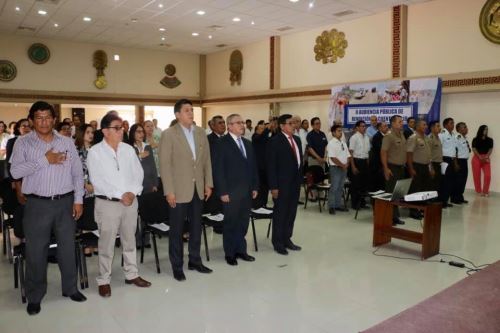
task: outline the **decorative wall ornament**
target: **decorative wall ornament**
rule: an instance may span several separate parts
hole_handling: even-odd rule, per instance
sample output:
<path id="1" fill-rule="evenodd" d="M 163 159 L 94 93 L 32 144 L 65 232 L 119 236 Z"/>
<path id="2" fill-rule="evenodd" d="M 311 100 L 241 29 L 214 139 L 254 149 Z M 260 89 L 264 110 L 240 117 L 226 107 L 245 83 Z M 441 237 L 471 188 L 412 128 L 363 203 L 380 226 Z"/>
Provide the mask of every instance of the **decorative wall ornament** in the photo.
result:
<path id="1" fill-rule="evenodd" d="M 14 80 L 17 75 L 17 69 L 15 65 L 10 61 L 6 60 L 0 60 L 0 81 L 7 82 Z"/>
<path id="2" fill-rule="evenodd" d="M 479 24 L 481 31 L 485 38 L 492 42 L 496 44 L 500 44 L 500 0 L 488 0 L 483 7 L 481 11 L 479 20 Z"/>
<path id="3" fill-rule="evenodd" d="M 107 66 L 108 62 L 107 54 L 102 50 L 98 50 L 94 52 L 93 57 L 93 67 L 97 70 L 96 79 L 93 84 L 99 89 L 103 89 L 107 86 L 107 82 L 105 78 L 104 70 Z"/>
<path id="4" fill-rule="evenodd" d="M 176 72 L 176 67 L 172 64 L 167 64 L 165 67 L 165 72 L 166 76 L 160 81 L 161 84 L 166 87 L 171 89 L 175 88 L 181 84 L 181 81 L 175 76 Z"/>
<path id="5" fill-rule="evenodd" d="M 320 61 L 324 64 L 337 62 L 339 58 L 343 58 L 345 54 L 345 50 L 349 44 L 345 38 L 345 34 L 336 30 L 337 29 L 333 29 L 329 31 L 323 31 L 321 35 L 316 38 L 316 44 L 314 47 L 315 56 L 315 60 L 319 62 Z"/>
<path id="6" fill-rule="evenodd" d="M 47 62 L 50 58 L 50 51 L 46 45 L 39 43 L 33 43 L 28 50 L 28 55 L 31 61 L 35 63 L 36 64 L 43 64 Z"/>
<path id="7" fill-rule="evenodd" d="M 243 57 L 241 51 L 237 50 L 235 50 L 231 53 L 229 65 L 231 86 L 232 85 L 237 84 L 237 85 L 241 85 L 242 76 L 243 62 Z"/>

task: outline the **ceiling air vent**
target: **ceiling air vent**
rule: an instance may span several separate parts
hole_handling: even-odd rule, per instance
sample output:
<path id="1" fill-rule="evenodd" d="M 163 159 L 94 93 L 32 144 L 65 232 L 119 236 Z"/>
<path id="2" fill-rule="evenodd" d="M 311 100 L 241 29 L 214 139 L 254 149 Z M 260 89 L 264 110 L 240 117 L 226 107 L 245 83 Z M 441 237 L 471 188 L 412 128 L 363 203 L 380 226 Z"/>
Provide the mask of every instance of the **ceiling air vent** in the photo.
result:
<path id="1" fill-rule="evenodd" d="M 36 0 L 36 2 L 47 4 L 54 5 L 59 5 L 59 2 L 60 4 L 61 0 Z"/>
<path id="2" fill-rule="evenodd" d="M 290 30 L 294 29 L 292 28 L 294 27 L 287 26 L 283 27 L 282 27 L 275 30 L 282 32 Z"/>
<path id="3" fill-rule="evenodd" d="M 221 48 L 227 47 L 229 45 L 225 44 L 219 44 L 217 45 L 216 46 L 216 47 Z"/>
<path id="4" fill-rule="evenodd" d="M 223 29 L 223 26 L 217 25 L 210 25 L 212 26 L 208 26 L 208 29 L 215 30 L 213 31 L 218 31 Z"/>
<path id="5" fill-rule="evenodd" d="M 164 47 L 168 48 L 172 47 L 172 44 L 165 43 L 161 43 L 158 45 Z"/>
<path id="6" fill-rule="evenodd" d="M 19 26 L 18 29 L 19 30 L 34 32 L 36 31 L 36 28 L 32 27 L 24 26 Z"/>
<path id="7" fill-rule="evenodd" d="M 356 12 L 352 10 L 344 10 L 346 11 L 341 11 L 333 14 L 333 16 L 340 17 L 341 17 L 353 14 Z"/>

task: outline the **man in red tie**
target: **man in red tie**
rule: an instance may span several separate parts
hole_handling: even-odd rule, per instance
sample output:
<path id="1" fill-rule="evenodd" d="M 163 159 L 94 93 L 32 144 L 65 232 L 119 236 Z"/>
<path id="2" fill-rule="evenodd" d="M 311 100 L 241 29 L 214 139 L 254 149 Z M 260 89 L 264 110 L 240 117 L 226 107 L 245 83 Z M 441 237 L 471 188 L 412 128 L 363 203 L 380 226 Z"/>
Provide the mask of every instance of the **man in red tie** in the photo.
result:
<path id="1" fill-rule="evenodd" d="M 285 114 L 278 117 L 278 122 L 281 132 L 270 139 L 267 149 L 267 167 L 269 187 L 274 201 L 274 213 L 273 222 L 272 241 L 274 249 L 277 253 L 284 255 L 288 254 L 287 250 L 298 251 L 302 248 L 294 244 L 291 240 L 300 192 L 300 188 L 302 181 L 303 154 L 301 150 L 301 142 L 299 137 L 294 135 L 294 122 L 290 114 Z"/>

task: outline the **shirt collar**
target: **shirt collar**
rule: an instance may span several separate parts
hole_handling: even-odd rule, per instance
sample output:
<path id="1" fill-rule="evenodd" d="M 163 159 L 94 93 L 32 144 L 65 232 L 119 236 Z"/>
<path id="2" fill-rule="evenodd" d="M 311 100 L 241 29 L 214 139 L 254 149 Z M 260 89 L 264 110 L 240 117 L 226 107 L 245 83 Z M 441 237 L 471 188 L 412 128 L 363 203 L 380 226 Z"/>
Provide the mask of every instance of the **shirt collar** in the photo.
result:
<path id="1" fill-rule="evenodd" d="M 228 131 L 228 135 L 229 133 L 231 137 L 236 141 L 242 137 L 239 137 L 232 133 Z"/>

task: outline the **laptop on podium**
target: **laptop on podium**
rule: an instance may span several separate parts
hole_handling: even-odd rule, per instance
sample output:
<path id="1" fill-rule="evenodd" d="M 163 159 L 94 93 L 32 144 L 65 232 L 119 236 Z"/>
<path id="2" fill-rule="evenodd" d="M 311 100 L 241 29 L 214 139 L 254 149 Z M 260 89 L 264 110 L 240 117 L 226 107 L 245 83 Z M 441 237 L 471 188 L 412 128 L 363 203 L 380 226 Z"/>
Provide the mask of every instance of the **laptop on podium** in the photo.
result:
<path id="1" fill-rule="evenodd" d="M 373 196 L 373 198 L 382 199 L 382 200 L 391 201 L 396 201 L 404 199 L 404 196 L 408 194 L 412 182 L 412 178 L 405 178 L 407 179 L 402 179 L 397 181 L 394 189 L 392 193 L 384 193 Z"/>

